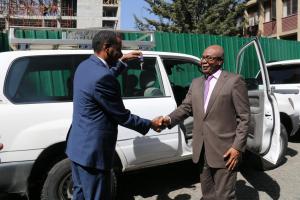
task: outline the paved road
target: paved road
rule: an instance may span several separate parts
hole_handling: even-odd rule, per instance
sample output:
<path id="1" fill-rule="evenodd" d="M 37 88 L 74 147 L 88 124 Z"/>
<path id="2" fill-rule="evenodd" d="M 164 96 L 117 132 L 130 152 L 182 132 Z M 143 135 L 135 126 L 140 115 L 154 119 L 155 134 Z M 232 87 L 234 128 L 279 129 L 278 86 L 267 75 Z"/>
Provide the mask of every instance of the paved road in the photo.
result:
<path id="1" fill-rule="evenodd" d="M 191 161 L 186 161 L 186 162 L 148 169 L 138 173 L 124 175 L 119 182 L 120 191 L 119 192 L 119 200 L 199 200 L 201 197 L 201 187 L 199 183 L 198 172 L 196 166 L 191 163 Z M 238 174 L 237 189 L 237 194 L 238 200 L 300 200 L 300 144 L 300 137 L 291 142 L 290 141 L 286 158 L 286 162 L 278 168 L 273 170 L 262 172 L 247 168 L 243 170 Z M 25 199 L 14 196 L 6 196 L 0 195 L 0 200 L 23 200 Z"/>
<path id="2" fill-rule="evenodd" d="M 155 169 L 148 170 L 142 173 L 127 175 L 121 183 L 123 186 L 121 193 L 122 196 L 118 199 L 125 200 L 199 200 L 201 197 L 201 188 L 198 177 L 198 172 L 195 166 L 189 162 L 186 162 L 179 165 L 173 165 L 166 167 L 162 167 Z M 282 166 L 273 170 L 263 172 L 254 170 L 251 168 L 247 168 L 243 170 L 238 174 L 237 189 L 237 194 L 238 200 L 300 200 L 300 137 L 290 141 L 285 162 Z"/>

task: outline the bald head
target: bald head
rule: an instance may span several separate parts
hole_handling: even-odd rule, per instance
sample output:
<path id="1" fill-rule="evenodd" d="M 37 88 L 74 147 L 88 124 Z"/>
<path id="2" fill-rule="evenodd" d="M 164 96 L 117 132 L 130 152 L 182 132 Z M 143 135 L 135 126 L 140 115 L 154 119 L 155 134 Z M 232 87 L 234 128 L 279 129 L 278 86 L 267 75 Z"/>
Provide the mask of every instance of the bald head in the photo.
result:
<path id="1" fill-rule="evenodd" d="M 202 67 L 202 72 L 206 75 L 211 75 L 220 69 L 223 63 L 224 53 L 224 48 L 218 45 L 211 45 L 204 50 L 200 63 Z"/>
<path id="2" fill-rule="evenodd" d="M 218 57 L 223 59 L 224 57 L 224 51 L 223 47 L 222 47 L 218 45 L 212 45 L 208 47 L 207 47 L 204 52 L 205 55 L 210 55 L 214 57 Z"/>

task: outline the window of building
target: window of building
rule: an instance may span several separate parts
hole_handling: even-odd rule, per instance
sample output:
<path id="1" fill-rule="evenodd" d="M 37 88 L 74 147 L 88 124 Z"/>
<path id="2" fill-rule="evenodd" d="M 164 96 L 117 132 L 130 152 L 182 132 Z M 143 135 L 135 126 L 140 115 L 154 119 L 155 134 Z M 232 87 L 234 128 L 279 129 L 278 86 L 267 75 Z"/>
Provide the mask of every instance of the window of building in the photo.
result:
<path id="1" fill-rule="evenodd" d="M 57 27 L 57 20 L 46 20 L 44 21 L 45 25 L 43 26 L 48 27 Z"/>
<path id="2" fill-rule="evenodd" d="M 258 13 L 256 12 L 252 13 L 251 12 L 251 16 L 249 13 L 249 26 L 253 26 L 258 25 L 259 21 Z"/>
<path id="3" fill-rule="evenodd" d="M 60 24 L 61 22 L 61 27 L 64 28 L 76 28 L 77 26 L 77 21 L 75 20 L 69 20 L 65 19 L 67 20 L 61 20 Z"/>
<path id="4" fill-rule="evenodd" d="M 115 17 L 117 16 L 117 12 L 118 8 L 116 7 L 103 7 L 103 17 Z"/>
<path id="5" fill-rule="evenodd" d="M 64 16 L 76 16 L 77 14 L 77 0 L 61 0 L 61 15 Z"/>
<path id="6" fill-rule="evenodd" d="M 265 22 L 275 21 L 276 19 L 276 0 L 270 0 L 269 2 L 264 5 L 265 15 Z"/>
<path id="7" fill-rule="evenodd" d="M 5 14 L 3 15 L 8 14 L 9 10 L 9 4 L 8 0 L 4 0 L 0 1 L 0 14 Z"/>
<path id="8" fill-rule="evenodd" d="M 272 22 L 274 20 L 276 20 L 276 0 L 271 0 L 271 18 Z"/>
<path id="9" fill-rule="evenodd" d="M 0 18 L 0 30 L 4 30 L 6 26 L 6 22 L 4 18 Z"/>
<path id="10" fill-rule="evenodd" d="M 102 25 L 102 27 L 107 28 L 115 28 L 115 26 L 116 22 L 111 20 L 103 20 Z"/>
<path id="11" fill-rule="evenodd" d="M 283 3 L 283 17 L 286 17 L 292 15 L 297 14 L 298 4 L 297 0 L 285 0 Z"/>
<path id="12" fill-rule="evenodd" d="M 270 8 L 265 8 L 264 12 L 265 11 L 264 15 L 265 13 L 265 17 L 263 18 L 265 18 L 265 22 L 270 22 L 271 21 L 270 12 Z"/>

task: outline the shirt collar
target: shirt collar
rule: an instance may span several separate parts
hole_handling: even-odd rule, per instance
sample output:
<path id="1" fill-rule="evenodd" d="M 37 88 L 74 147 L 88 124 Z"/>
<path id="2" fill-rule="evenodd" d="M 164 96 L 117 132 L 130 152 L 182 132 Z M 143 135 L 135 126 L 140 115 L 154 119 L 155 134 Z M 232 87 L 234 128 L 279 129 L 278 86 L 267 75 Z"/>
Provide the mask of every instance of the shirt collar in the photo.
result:
<path id="1" fill-rule="evenodd" d="M 220 69 L 218 70 L 214 73 L 215 74 L 209 75 L 213 77 L 212 78 L 218 79 L 221 74 L 222 70 Z M 209 76 L 205 76 L 205 78 L 206 80 Z"/>
<path id="2" fill-rule="evenodd" d="M 97 58 L 100 59 L 100 62 L 101 60 L 108 69 L 110 68 L 106 61 L 100 57 L 96 55 Z"/>
<path id="3" fill-rule="evenodd" d="M 218 79 L 220 77 L 222 70 L 220 69 L 213 74 L 211 75 L 215 78 Z"/>

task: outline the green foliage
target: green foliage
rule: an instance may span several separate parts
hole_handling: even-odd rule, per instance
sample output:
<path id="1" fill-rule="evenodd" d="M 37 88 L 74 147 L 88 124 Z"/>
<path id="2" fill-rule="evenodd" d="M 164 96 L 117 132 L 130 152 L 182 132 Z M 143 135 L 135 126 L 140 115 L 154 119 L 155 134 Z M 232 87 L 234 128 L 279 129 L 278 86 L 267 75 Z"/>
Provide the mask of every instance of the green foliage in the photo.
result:
<path id="1" fill-rule="evenodd" d="M 157 16 L 157 20 L 146 18 L 140 19 L 135 16 L 135 20 L 136 28 L 140 30 L 152 30 L 168 32 L 187 33 L 218 34 L 216 35 L 240 35 L 242 32 L 244 21 L 243 15 L 245 8 L 245 1 L 237 0 L 145 0 L 145 2 L 149 4 L 148 12 Z"/>

